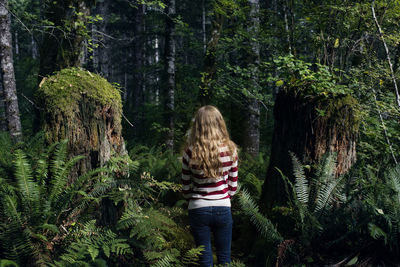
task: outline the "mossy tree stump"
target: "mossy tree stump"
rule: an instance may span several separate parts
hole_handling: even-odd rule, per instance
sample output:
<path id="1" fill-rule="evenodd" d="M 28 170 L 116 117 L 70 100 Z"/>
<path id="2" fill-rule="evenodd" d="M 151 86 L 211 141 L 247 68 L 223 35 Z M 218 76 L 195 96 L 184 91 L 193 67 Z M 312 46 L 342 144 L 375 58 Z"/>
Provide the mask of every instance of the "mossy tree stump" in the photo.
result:
<path id="1" fill-rule="evenodd" d="M 82 69 L 74 68 L 69 68 L 60 71 L 49 77 L 43 79 L 38 90 L 38 94 L 43 110 L 42 118 L 46 139 L 49 143 L 59 142 L 64 139 L 69 139 L 68 147 L 69 156 L 82 155 L 86 158 L 79 162 L 71 179 L 90 170 L 103 165 L 109 160 L 112 155 L 120 155 L 125 153 L 124 141 L 121 135 L 121 122 L 122 108 L 120 92 L 103 78 L 97 75 Z"/>
<path id="2" fill-rule="evenodd" d="M 287 197 L 283 180 L 277 168 L 292 181 L 294 182 L 293 169 L 289 151 L 293 152 L 306 165 L 315 166 L 327 152 L 337 154 L 337 163 L 334 171 L 337 176 L 346 173 L 356 160 L 356 141 L 358 134 L 359 121 L 357 109 L 357 101 L 349 95 L 344 94 L 338 95 L 319 95 L 313 96 L 300 93 L 294 90 L 288 91 L 282 91 L 277 96 L 274 109 L 274 115 L 275 123 L 273 135 L 271 155 L 266 179 L 263 186 L 262 199 L 262 205 L 268 210 L 277 205 L 286 205 Z M 314 172 L 312 167 L 310 172 Z"/>

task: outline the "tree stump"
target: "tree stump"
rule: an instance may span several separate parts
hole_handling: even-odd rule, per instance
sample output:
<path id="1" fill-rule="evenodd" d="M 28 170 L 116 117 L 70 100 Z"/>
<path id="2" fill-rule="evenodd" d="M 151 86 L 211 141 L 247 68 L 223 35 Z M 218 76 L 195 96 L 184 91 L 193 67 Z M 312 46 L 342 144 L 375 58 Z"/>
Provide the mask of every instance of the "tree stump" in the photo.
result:
<path id="1" fill-rule="evenodd" d="M 92 169 L 102 166 L 109 160 L 112 155 L 121 155 L 126 153 L 123 139 L 121 135 L 122 128 L 121 123 L 122 108 L 120 92 L 103 78 L 86 70 L 75 68 L 68 68 L 57 72 L 53 75 L 43 79 L 39 86 L 38 93 L 38 97 L 41 103 L 43 109 L 42 116 L 43 125 L 47 142 L 50 143 L 58 142 L 64 139 L 68 139 L 68 152 L 70 157 L 81 155 L 86 157 L 78 163 L 75 170 L 70 180 Z"/>
<path id="2" fill-rule="evenodd" d="M 351 95 L 313 96 L 296 93 L 292 91 L 281 91 L 277 96 L 274 109 L 274 116 L 275 122 L 270 160 L 266 179 L 263 186 L 262 197 L 262 205 L 268 210 L 277 205 L 286 205 L 287 197 L 283 180 L 277 168 L 292 181 L 294 181 L 292 162 L 289 154 L 290 150 L 306 165 L 315 166 L 327 152 L 337 154 L 337 161 L 335 172 L 337 176 L 346 173 L 356 160 L 356 139 L 358 135 L 359 119 L 357 108 L 357 102 Z"/>

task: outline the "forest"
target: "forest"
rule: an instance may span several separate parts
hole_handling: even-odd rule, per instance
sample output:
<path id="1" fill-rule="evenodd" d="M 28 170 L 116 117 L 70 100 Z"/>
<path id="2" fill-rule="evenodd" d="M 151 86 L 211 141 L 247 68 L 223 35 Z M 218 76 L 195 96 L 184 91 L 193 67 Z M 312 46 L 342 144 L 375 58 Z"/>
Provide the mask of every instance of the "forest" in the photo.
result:
<path id="1" fill-rule="evenodd" d="M 400 266 L 400 63 L 400 0 L 36 0 L 0 0 L 0 266 L 196 266 L 203 249 L 195 245 L 188 222 L 187 202 L 182 195 L 182 155 L 194 115 L 201 106 L 212 105 L 220 110 L 226 122 L 231 138 L 239 147 L 239 188 L 232 200 L 233 231 L 232 242 L 232 266 Z"/>

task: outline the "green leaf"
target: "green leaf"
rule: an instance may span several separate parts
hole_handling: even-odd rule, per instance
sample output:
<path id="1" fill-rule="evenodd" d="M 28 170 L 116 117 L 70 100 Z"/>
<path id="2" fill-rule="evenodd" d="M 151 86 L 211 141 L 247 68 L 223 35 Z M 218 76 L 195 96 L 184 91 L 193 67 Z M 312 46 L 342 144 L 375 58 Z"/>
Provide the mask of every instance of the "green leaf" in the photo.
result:
<path id="1" fill-rule="evenodd" d="M 357 263 L 358 259 L 358 256 L 356 256 L 350 260 L 346 265 L 347 266 L 351 266 Z"/>
<path id="2" fill-rule="evenodd" d="M 106 245 L 102 245 L 104 246 L 102 247 L 105 255 L 106 255 L 107 258 L 111 257 L 110 256 L 110 247 Z"/>
<path id="3" fill-rule="evenodd" d="M 275 85 L 278 87 L 282 86 L 284 83 L 284 81 L 283 80 L 280 80 L 276 81 Z"/>
<path id="4" fill-rule="evenodd" d="M 93 260 L 95 260 L 97 257 L 99 253 L 99 250 L 91 246 L 88 247 L 88 252 L 89 252 L 92 259 Z"/>

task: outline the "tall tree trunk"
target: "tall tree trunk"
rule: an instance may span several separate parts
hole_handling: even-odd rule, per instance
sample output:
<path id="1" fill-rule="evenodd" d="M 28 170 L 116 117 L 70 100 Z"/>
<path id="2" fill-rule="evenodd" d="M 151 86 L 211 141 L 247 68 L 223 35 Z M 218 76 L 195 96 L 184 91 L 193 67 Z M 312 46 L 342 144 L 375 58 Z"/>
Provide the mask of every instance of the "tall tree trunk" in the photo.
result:
<path id="1" fill-rule="evenodd" d="M 168 0 L 166 9 L 167 9 L 166 27 L 165 44 L 165 65 L 166 83 L 164 95 L 164 121 L 165 125 L 168 129 L 168 132 L 166 140 L 166 145 L 168 149 L 173 149 L 174 141 L 174 106 L 175 84 L 175 58 L 176 54 L 175 33 L 175 23 L 173 20 L 176 14 L 175 9 L 175 0 Z"/>
<path id="2" fill-rule="evenodd" d="M 33 36 L 31 36 L 31 55 L 33 59 L 37 59 L 38 57 L 37 45 Z"/>
<path id="3" fill-rule="evenodd" d="M 2 84 L 1 74 L 0 76 L 0 131 L 7 131 L 7 126 L 6 109 L 5 100 L 3 87 Z"/>
<path id="4" fill-rule="evenodd" d="M 205 0 L 202 0 L 202 26 L 203 44 L 203 51 L 205 55 L 207 47 L 206 29 L 206 15 Z"/>
<path id="5" fill-rule="evenodd" d="M 292 44 L 291 39 L 291 35 L 289 25 L 289 17 L 288 19 L 289 13 L 289 9 L 287 0 L 283 0 L 283 4 L 282 2 L 283 8 L 284 17 L 286 36 L 287 42 L 289 54 L 293 54 Z"/>
<path id="6" fill-rule="evenodd" d="M 144 5 L 139 5 L 134 11 L 135 24 L 134 31 L 134 42 L 133 65 L 133 80 L 134 80 L 132 92 L 128 94 L 128 100 L 127 102 L 129 113 L 133 115 L 133 120 L 135 123 L 134 127 L 135 135 L 138 136 L 139 132 L 142 128 L 143 116 L 142 107 L 144 103 L 144 94 L 143 90 L 144 80 L 143 69 L 144 71 L 145 40 L 144 36 L 145 30 L 145 19 L 144 17 L 145 9 Z"/>
<path id="7" fill-rule="evenodd" d="M 18 103 L 14 70 L 13 62 L 12 39 L 10 29 L 10 19 L 8 11 L 8 0 L 0 0 L 0 56 L 1 78 L 6 108 L 6 113 L 8 129 L 12 139 L 16 142 L 20 141 L 22 137 L 21 126 Z"/>
<path id="8" fill-rule="evenodd" d="M 109 20 L 109 10 L 110 0 L 106 0 L 99 2 L 97 2 L 95 12 L 102 17 L 102 20 L 95 24 L 93 24 L 95 33 L 94 32 L 95 40 L 98 45 L 94 50 L 93 61 L 93 67 L 95 71 L 101 74 L 101 76 L 109 80 L 111 75 L 110 74 L 111 65 L 110 56 L 110 49 L 111 51 L 110 43 L 108 35 L 107 27 Z"/>
<path id="9" fill-rule="evenodd" d="M 277 205 L 286 205 L 287 201 L 287 197 L 283 180 L 278 169 L 293 182 L 293 169 L 289 153 L 292 152 L 296 155 L 301 158 L 303 163 L 312 166 L 318 163 L 326 153 L 337 153 L 337 162 L 335 168 L 335 172 L 336 176 L 346 173 L 356 160 L 356 140 L 358 135 L 359 119 L 359 114 L 357 114 L 357 101 L 352 97 L 347 95 L 326 98 L 326 97 L 317 96 L 311 97 L 310 95 L 304 96 L 300 93 L 289 92 L 289 93 L 281 91 L 278 95 L 275 102 L 274 113 L 275 120 L 270 161 L 265 182 L 264 182 L 262 194 L 262 205 L 268 210 Z M 324 116 L 319 115 L 316 109 L 325 110 Z M 309 172 L 313 173 L 313 169 Z"/>
<path id="10" fill-rule="evenodd" d="M 258 40 L 259 31 L 260 23 L 259 11 L 260 9 L 259 0 L 247 0 L 250 6 L 249 23 L 248 31 L 251 35 L 250 42 L 250 50 L 248 58 L 248 65 L 251 70 L 251 86 L 255 92 L 258 88 L 258 75 L 260 59 L 260 46 Z M 260 106 L 259 101 L 254 97 L 250 97 L 252 98 L 247 98 L 247 104 L 248 106 L 246 112 L 247 122 L 245 142 L 245 151 L 254 156 L 258 155 L 259 151 L 260 133 Z"/>
<path id="11" fill-rule="evenodd" d="M 199 100 L 202 105 L 206 105 L 210 102 L 212 95 L 213 81 L 216 70 L 216 65 L 215 67 L 216 59 L 216 52 L 222 29 L 223 22 L 224 18 L 222 14 L 221 14 L 216 11 L 218 3 L 214 0 L 214 14 L 212 22 L 211 36 L 207 44 L 206 54 L 204 60 L 202 83 L 200 89 Z"/>
<path id="12" fill-rule="evenodd" d="M 60 1 L 45 0 L 45 18 L 54 24 L 54 28 L 49 29 L 44 35 L 43 41 L 40 46 L 40 57 L 39 80 L 57 70 L 68 67 L 79 66 L 80 64 L 80 56 L 84 42 L 84 32 L 87 31 L 86 26 L 87 17 L 90 15 L 90 9 L 94 2 L 93 0 L 79 1 L 81 0 L 58 0 Z M 68 22 L 69 27 L 66 27 L 66 22 Z M 82 21 L 84 24 L 82 27 Z"/>

